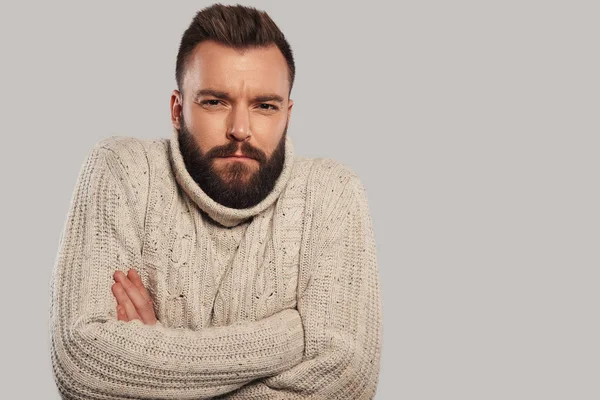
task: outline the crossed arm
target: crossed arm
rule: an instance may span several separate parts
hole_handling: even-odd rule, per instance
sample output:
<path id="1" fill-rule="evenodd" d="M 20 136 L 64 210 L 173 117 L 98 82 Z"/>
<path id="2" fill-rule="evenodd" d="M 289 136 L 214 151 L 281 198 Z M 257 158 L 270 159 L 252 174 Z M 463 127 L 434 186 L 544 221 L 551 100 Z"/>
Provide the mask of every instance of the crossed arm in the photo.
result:
<path id="1" fill-rule="evenodd" d="M 380 304 L 374 241 L 364 190 L 356 178 L 348 179 L 334 187 L 329 195 L 334 200 L 325 202 L 318 199 L 311 205 L 320 215 L 306 221 L 315 236 L 300 262 L 297 310 L 284 310 L 263 320 L 194 331 L 168 328 L 156 320 L 149 295 L 136 271 L 122 272 L 123 268 L 140 265 L 141 241 L 128 227 L 134 225 L 133 212 L 121 179 L 113 175 L 116 169 L 108 165 L 105 149 L 96 148 L 90 155 L 80 175 L 61 241 L 61 247 L 53 275 L 51 319 L 52 339 L 52 359 L 56 382 L 64 398 L 75 399 L 197 399 L 217 397 L 223 399 L 369 399 L 374 396 L 378 375 L 381 327 Z M 106 296 L 107 288 L 112 286 L 113 296 Z"/>
<path id="2" fill-rule="evenodd" d="M 230 392 L 254 380 L 283 372 L 302 361 L 304 347 L 302 322 L 297 310 L 286 309 L 260 321 L 245 321 L 227 326 L 206 328 L 195 331 L 164 326 L 159 320 L 152 324 L 152 316 L 142 309 L 136 311 L 141 319 L 131 314 L 127 322 L 116 314 L 117 305 L 124 309 L 126 317 L 132 311 L 126 301 L 118 305 L 110 291 L 115 269 L 122 271 L 127 266 L 141 265 L 141 239 L 135 229 L 137 223 L 128 193 L 123 187 L 123 181 L 114 175 L 120 163 L 110 164 L 109 150 L 96 146 L 89 156 L 80 173 L 60 242 L 60 246 L 52 278 L 50 323 L 52 364 L 56 384 L 64 399 L 203 399 Z M 118 295 L 123 282 L 113 288 Z M 128 300 L 139 301 L 132 293 Z"/>

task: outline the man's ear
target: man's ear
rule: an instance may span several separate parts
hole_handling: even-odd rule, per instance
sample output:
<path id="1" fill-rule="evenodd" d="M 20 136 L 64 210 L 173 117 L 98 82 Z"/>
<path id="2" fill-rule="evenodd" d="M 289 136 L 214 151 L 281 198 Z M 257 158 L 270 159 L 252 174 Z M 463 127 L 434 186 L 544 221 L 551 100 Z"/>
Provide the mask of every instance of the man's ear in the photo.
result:
<path id="1" fill-rule="evenodd" d="M 287 114 L 288 120 L 290 119 L 292 108 L 294 104 L 294 101 L 291 99 L 288 100 L 288 105 Z"/>
<path id="2" fill-rule="evenodd" d="M 173 127 L 179 130 L 180 128 L 180 124 L 182 109 L 182 95 L 176 88 L 172 93 L 170 101 L 170 105 L 171 119 Z"/>

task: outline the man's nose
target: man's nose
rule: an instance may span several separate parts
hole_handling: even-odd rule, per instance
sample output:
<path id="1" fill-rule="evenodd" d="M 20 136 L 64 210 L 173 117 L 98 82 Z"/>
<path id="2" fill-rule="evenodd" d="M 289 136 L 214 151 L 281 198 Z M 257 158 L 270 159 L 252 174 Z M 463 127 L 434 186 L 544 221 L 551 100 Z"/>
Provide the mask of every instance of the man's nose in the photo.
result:
<path id="1" fill-rule="evenodd" d="M 251 134 L 250 129 L 249 112 L 247 108 L 239 106 L 234 106 L 230 114 L 228 119 L 227 138 L 231 140 L 244 141 L 249 139 Z"/>

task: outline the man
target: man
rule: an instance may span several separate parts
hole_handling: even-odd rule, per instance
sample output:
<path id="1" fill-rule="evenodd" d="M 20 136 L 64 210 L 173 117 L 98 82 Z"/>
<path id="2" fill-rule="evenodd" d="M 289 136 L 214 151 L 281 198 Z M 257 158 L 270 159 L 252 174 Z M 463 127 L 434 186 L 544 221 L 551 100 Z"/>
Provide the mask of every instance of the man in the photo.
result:
<path id="1" fill-rule="evenodd" d="M 284 36 L 267 14 L 248 7 L 215 5 L 199 12 L 183 35 L 177 59 L 176 78 L 178 87 L 171 96 L 171 118 L 174 129 L 170 139 L 146 140 L 116 136 L 101 141 L 92 149 L 78 177 L 52 278 L 51 355 L 56 384 L 63 398 L 71 399 L 372 399 L 378 382 L 381 340 L 381 310 L 374 236 L 364 188 L 354 174 L 335 160 L 298 158 L 286 133 L 293 105 L 290 95 L 295 73 L 292 52 Z"/>

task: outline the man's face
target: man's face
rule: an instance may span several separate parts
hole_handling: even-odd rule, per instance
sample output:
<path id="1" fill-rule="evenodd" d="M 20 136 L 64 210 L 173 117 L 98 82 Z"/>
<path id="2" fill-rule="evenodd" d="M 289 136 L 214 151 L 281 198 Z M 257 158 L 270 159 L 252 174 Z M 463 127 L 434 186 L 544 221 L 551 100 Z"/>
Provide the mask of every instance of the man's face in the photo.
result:
<path id="1" fill-rule="evenodd" d="M 171 98 L 172 125 L 179 130 L 182 154 L 190 174 L 208 195 L 221 204 L 235 208 L 246 208 L 256 204 L 270 192 L 283 167 L 285 135 L 293 103 L 288 97 L 289 87 L 287 63 L 277 46 L 240 51 L 211 41 L 205 41 L 197 46 L 188 62 L 182 85 L 183 94 L 175 90 Z"/>

